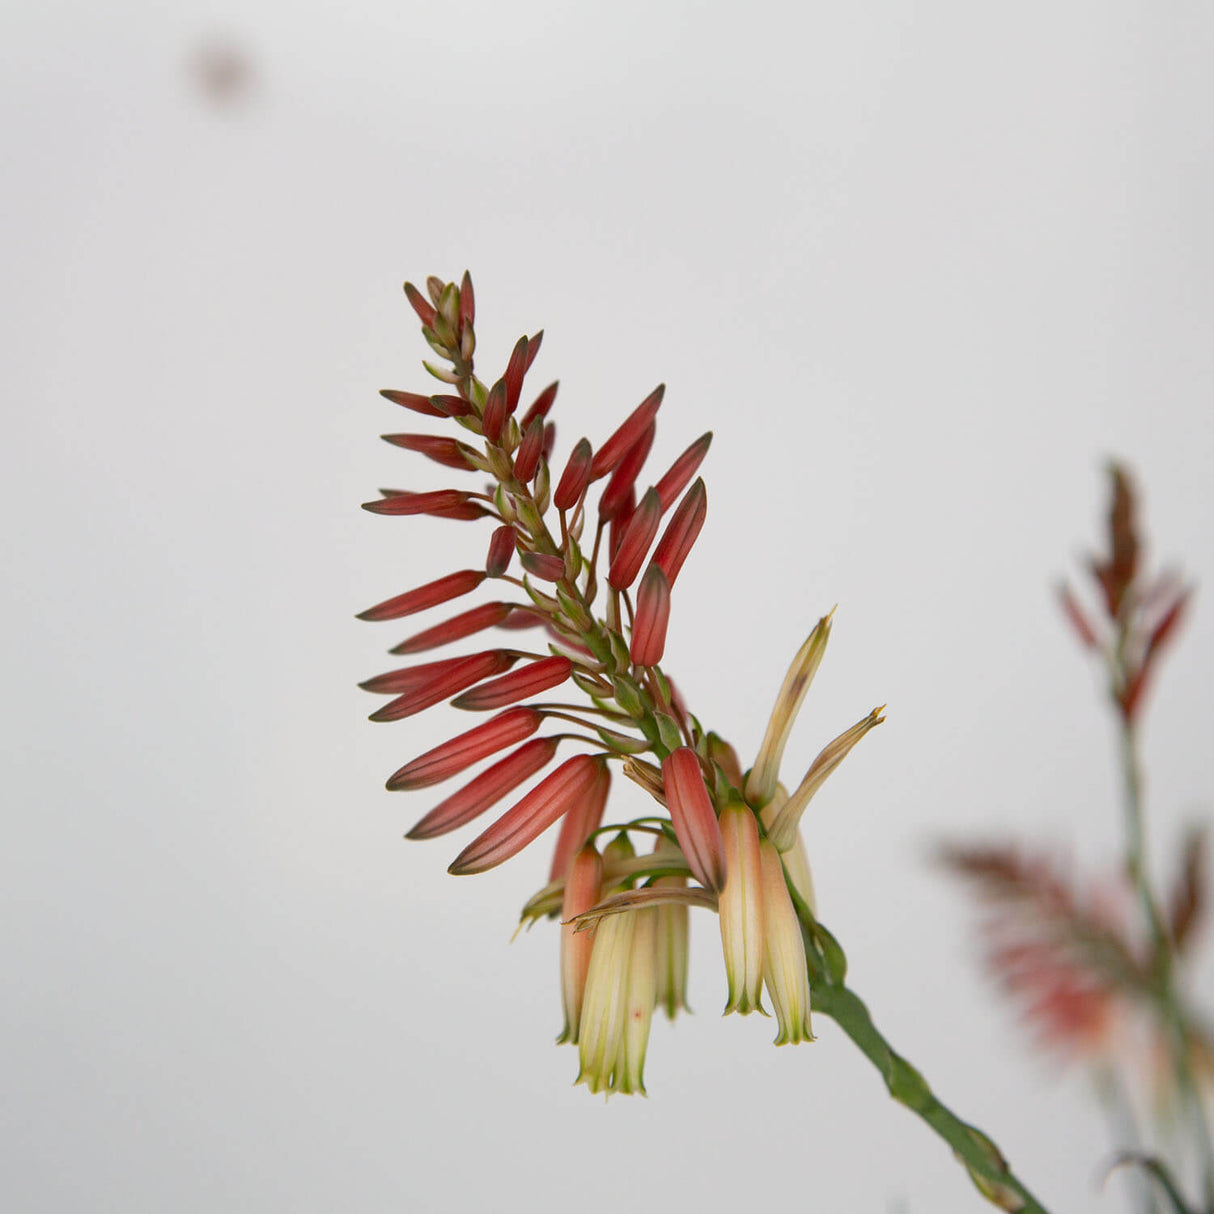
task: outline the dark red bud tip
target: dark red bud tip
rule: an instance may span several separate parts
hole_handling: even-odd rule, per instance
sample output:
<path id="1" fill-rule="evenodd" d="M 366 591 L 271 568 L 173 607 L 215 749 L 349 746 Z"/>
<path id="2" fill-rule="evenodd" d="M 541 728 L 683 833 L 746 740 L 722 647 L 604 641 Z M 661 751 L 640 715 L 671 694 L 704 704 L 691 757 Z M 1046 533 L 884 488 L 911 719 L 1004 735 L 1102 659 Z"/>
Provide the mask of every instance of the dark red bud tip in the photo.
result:
<path id="1" fill-rule="evenodd" d="M 482 432 L 488 441 L 495 444 L 499 442 L 509 413 L 507 406 L 507 393 L 504 381 L 499 380 L 490 389 L 482 419 Z"/>
<path id="2" fill-rule="evenodd" d="M 610 521 L 619 514 L 632 493 L 638 476 L 651 449 L 655 434 L 655 425 L 652 421 L 644 430 L 616 467 L 600 500 L 599 513 L 602 519 Z"/>
<path id="3" fill-rule="evenodd" d="M 525 336 L 519 338 L 512 352 L 504 377 L 506 397 L 506 413 L 511 416 L 516 410 L 519 400 L 524 376 L 528 365 L 528 340 Z"/>
<path id="4" fill-rule="evenodd" d="M 520 562 L 527 572 L 546 581 L 555 582 L 559 581 L 565 576 L 565 564 L 562 557 L 554 555 L 535 553 L 520 553 Z"/>
<path id="5" fill-rule="evenodd" d="M 541 330 L 528 339 L 527 352 L 527 358 L 525 367 L 525 371 L 529 371 L 539 352 L 545 331 Z"/>
<path id="6" fill-rule="evenodd" d="M 569 510 L 575 505 L 589 483 L 593 452 L 588 440 L 582 437 L 575 446 L 560 480 L 552 501 L 558 510 Z"/>
<path id="7" fill-rule="evenodd" d="M 590 478 L 596 480 L 614 470 L 655 417 L 664 395 L 665 385 L 659 385 L 620 426 L 597 453 L 592 464 Z"/>
<path id="8" fill-rule="evenodd" d="M 544 423 L 542 418 L 535 418 L 525 430 L 515 457 L 514 470 L 515 477 L 524 484 L 529 483 L 535 477 L 542 453 L 544 434 Z"/>
<path id="9" fill-rule="evenodd" d="M 706 433 L 689 446 L 659 481 L 655 487 L 661 500 L 663 513 L 672 505 L 689 482 L 706 455 L 713 437 L 712 431 Z"/>
<path id="10" fill-rule="evenodd" d="M 662 659 L 670 611 L 670 587 L 662 568 L 655 563 L 651 563 L 641 581 L 630 645 L 630 656 L 633 663 L 645 666 L 656 665 Z"/>
<path id="11" fill-rule="evenodd" d="M 431 403 L 430 398 L 419 394 L 387 389 L 382 389 L 379 394 L 391 402 L 426 416 L 437 417 L 449 416 L 443 410 Z"/>
<path id="12" fill-rule="evenodd" d="M 357 618 L 370 621 L 394 619 L 412 614 L 463 595 L 476 588 L 487 575 L 481 570 L 466 570 L 451 574 L 385 601 L 358 614 Z"/>
<path id="13" fill-rule="evenodd" d="M 542 457 L 544 461 L 550 462 L 555 445 L 556 433 L 554 422 L 547 422 L 544 427 L 542 446 Z"/>
<path id="14" fill-rule="evenodd" d="M 403 287 L 409 302 L 420 319 L 422 324 L 428 327 L 432 327 L 437 315 L 435 308 L 425 298 L 412 283 L 406 282 Z"/>
<path id="15" fill-rule="evenodd" d="M 663 569 L 670 584 L 673 585 L 682 566 L 704 524 L 706 513 L 706 489 L 702 479 L 697 479 L 689 490 L 672 516 L 654 554 L 653 561 Z"/>
<path id="16" fill-rule="evenodd" d="M 491 538 L 486 564 L 486 571 L 489 577 L 500 577 L 506 572 L 516 547 L 516 535 L 512 526 L 504 525 L 495 530 Z"/>
<path id="17" fill-rule="evenodd" d="M 555 401 L 560 381 L 555 381 L 544 389 L 520 419 L 520 428 L 525 430 L 536 417 L 546 417 Z"/>
<path id="18" fill-rule="evenodd" d="M 559 685 L 567 680 L 572 671 L 572 663 L 565 657 L 552 657 L 533 662 L 523 668 L 474 688 L 452 701 L 454 707 L 471 710 L 483 710 L 504 707 Z"/>

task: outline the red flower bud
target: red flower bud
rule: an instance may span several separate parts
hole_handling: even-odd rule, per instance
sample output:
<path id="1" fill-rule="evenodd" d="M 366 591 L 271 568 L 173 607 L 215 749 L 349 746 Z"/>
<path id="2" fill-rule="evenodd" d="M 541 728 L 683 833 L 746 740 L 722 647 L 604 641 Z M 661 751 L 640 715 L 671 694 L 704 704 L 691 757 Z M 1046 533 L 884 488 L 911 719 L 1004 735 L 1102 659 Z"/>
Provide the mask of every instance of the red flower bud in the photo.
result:
<path id="1" fill-rule="evenodd" d="M 469 323 L 474 322 L 475 316 L 475 299 L 472 282 L 469 272 L 465 271 L 461 281 L 459 292 L 460 304 L 459 315 L 461 331 Z"/>
<path id="2" fill-rule="evenodd" d="M 711 431 L 706 433 L 690 445 L 658 482 L 655 487 L 661 500 L 663 512 L 671 506 L 688 483 L 707 453 L 713 436 Z"/>
<path id="3" fill-rule="evenodd" d="M 590 480 L 596 480 L 614 470 L 655 417 L 664 395 L 665 385 L 659 385 L 617 429 L 595 456 L 591 469 Z"/>
<path id="4" fill-rule="evenodd" d="M 428 751 L 400 768 L 387 782 L 387 788 L 393 791 L 419 789 L 441 782 L 465 770 L 475 762 L 528 737 L 537 730 L 542 720 L 541 713 L 527 707 L 514 707 Z"/>
<path id="5" fill-rule="evenodd" d="M 549 881 L 556 881 L 565 878 L 569 866 L 575 855 L 584 845 L 590 836 L 601 824 L 610 788 L 610 773 L 605 761 L 599 765 L 598 779 L 585 797 L 564 816 L 556 845 L 550 870 Z"/>
<path id="6" fill-rule="evenodd" d="M 500 379 L 490 388 L 482 418 L 482 433 L 489 442 L 495 444 L 499 442 L 508 416 L 506 390 L 504 382 Z"/>
<path id="7" fill-rule="evenodd" d="M 503 624 L 514 609 L 513 604 L 496 602 L 479 606 L 412 636 L 391 649 L 390 654 L 408 654 L 434 648 L 466 637 L 487 628 Z"/>
<path id="8" fill-rule="evenodd" d="M 510 357 L 504 377 L 507 415 L 512 415 L 517 408 L 524 376 L 529 363 L 528 356 L 528 339 L 524 336 L 518 339 Z"/>
<path id="9" fill-rule="evenodd" d="M 655 425 L 651 422 L 616 467 L 600 501 L 599 516 L 610 522 L 624 507 L 651 449 L 655 433 Z"/>
<path id="10" fill-rule="evenodd" d="M 561 580 L 565 575 L 565 565 L 562 557 L 555 555 L 525 552 L 520 554 L 520 561 L 526 571 L 544 580 L 554 582 Z"/>
<path id="11" fill-rule="evenodd" d="M 409 409 L 422 415 L 434 417 L 444 417 L 448 416 L 442 409 L 433 404 L 430 398 L 420 394 L 388 389 L 380 390 L 381 396 L 393 403 Z"/>
<path id="12" fill-rule="evenodd" d="M 501 577 L 508 567 L 516 547 L 516 533 L 511 525 L 503 525 L 493 531 L 486 561 L 486 571 L 489 577 Z"/>
<path id="13" fill-rule="evenodd" d="M 454 707 L 472 710 L 497 709 L 559 685 L 568 679 L 572 671 L 572 664 L 567 658 L 554 656 L 532 662 L 528 666 L 474 688 L 457 697 L 453 702 Z"/>
<path id="14" fill-rule="evenodd" d="M 451 574 L 385 601 L 358 614 L 356 618 L 373 621 L 395 619 L 421 611 L 465 594 L 479 586 L 486 576 L 484 572 L 477 570 L 466 570 Z"/>
<path id="15" fill-rule="evenodd" d="M 405 282 L 404 289 L 408 300 L 424 326 L 432 327 L 437 315 L 435 308 L 426 300 L 412 283 Z"/>
<path id="16" fill-rule="evenodd" d="M 657 531 L 662 513 L 662 503 L 656 490 L 651 488 L 646 493 L 633 513 L 621 536 L 618 549 L 611 562 L 607 580 L 612 587 L 622 590 L 628 588 L 636 577 Z"/>
<path id="17" fill-rule="evenodd" d="M 446 674 L 460 664 L 468 661 L 469 655 L 423 663 L 378 675 L 359 684 L 361 689 L 374 693 L 398 695 L 432 683 Z M 504 651 L 489 651 L 484 654 L 471 656 L 483 657 L 490 652 L 501 654 L 499 673 L 510 668 L 518 658 Z"/>
<path id="18" fill-rule="evenodd" d="M 450 517 L 454 511 L 463 517 L 466 507 L 470 506 L 478 512 L 470 517 L 478 517 L 482 508 L 471 503 L 471 494 L 465 491 L 442 490 L 423 493 L 400 492 L 384 498 L 363 503 L 362 508 L 373 513 L 396 516 L 404 515 L 427 514 Z"/>
<path id="19" fill-rule="evenodd" d="M 546 417 L 555 401 L 560 381 L 554 381 L 543 390 L 532 404 L 522 416 L 519 423 L 521 429 L 525 431 L 536 417 Z"/>
<path id="20" fill-rule="evenodd" d="M 706 515 L 706 490 L 702 479 L 697 479 L 685 496 L 673 515 L 655 551 L 653 562 L 662 568 L 672 586 L 704 523 Z"/>
<path id="21" fill-rule="evenodd" d="M 523 484 L 529 483 L 535 476 L 542 453 L 544 433 L 544 424 L 542 418 L 536 418 L 527 427 L 515 456 L 514 475 Z"/>
<path id="22" fill-rule="evenodd" d="M 575 446 L 556 489 L 553 501 L 558 510 L 567 510 L 572 508 L 580 498 L 590 480 L 590 473 L 593 457 L 593 451 L 587 439 L 582 438 Z"/>
<path id="23" fill-rule="evenodd" d="M 693 874 L 706 888 L 719 892 L 725 881 L 722 836 L 715 812 L 695 752 L 687 747 L 679 747 L 664 760 L 662 767 L 666 798 L 676 836 Z"/>
<path id="24" fill-rule="evenodd" d="M 651 562 L 640 584 L 630 647 L 631 661 L 638 665 L 656 665 L 663 655 L 670 610 L 670 588 L 666 576 L 658 565 Z"/>
<path id="25" fill-rule="evenodd" d="M 505 651 L 488 651 L 455 662 L 437 676 L 418 686 L 412 688 L 369 716 L 372 721 L 381 722 L 399 720 L 424 710 L 509 667 L 516 658 Z"/>
<path id="26" fill-rule="evenodd" d="M 470 454 L 476 454 L 467 445 L 447 437 L 412 434 L 386 434 L 381 436 L 388 443 L 406 449 L 415 451 L 442 465 L 466 471 L 476 466 L 466 457 Z"/>

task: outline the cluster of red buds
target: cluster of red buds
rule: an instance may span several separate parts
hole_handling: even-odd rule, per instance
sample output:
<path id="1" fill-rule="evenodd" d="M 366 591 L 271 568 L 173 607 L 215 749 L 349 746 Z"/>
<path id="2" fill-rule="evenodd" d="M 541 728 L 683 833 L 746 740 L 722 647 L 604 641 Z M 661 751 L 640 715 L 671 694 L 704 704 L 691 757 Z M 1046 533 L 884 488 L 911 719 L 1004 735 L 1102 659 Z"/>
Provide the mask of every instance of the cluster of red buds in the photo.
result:
<path id="1" fill-rule="evenodd" d="M 1114 462 L 1110 466 L 1111 496 L 1107 526 L 1109 554 L 1089 559 L 1088 568 L 1098 592 L 1102 621 L 1096 624 L 1066 583 L 1059 588 L 1063 609 L 1082 645 L 1102 657 L 1109 673 L 1111 698 L 1126 725 L 1134 722 L 1154 667 L 1167 642 L 1174 636 L 1192 592 L 1176 572 L 1167 572 L 1149 580 L 1142 570 L 1142 547 L 1137 526 L 1137 505 L 1133 484 L 1126 469 Z"/>
<path id="2" fill-rule="evenodd" d="M 878 708 L 825 747 L 791 795 L 777 782 L 780 763 L 796 713 L 821 662 L 831 630 L 830 616 L 821 619 L 791 664 L 753 768 L 744 772 L 732 747 L 692 716 L 661 666 L 676 579 L 705 521 L 708 494 L 697 472 L 713 436 L 697 438 L 652 485 L 639 492 L 665 389 L 657 387 L 597 449 L 583 437 L 553 475 L 555 382 L 519 412 L 526 377 L 540 349 L 542 333 L 518 339 L 503 374 L 488 387 L 473 373 L 475 302 L 468 274 L 457 284 L 429 278 L 426 295 L 409 283 L 404 290 L 440 363 L 423 364 L 448 390 L 431 395 L 389 390 L 382 396 L 414 413 L 454 426 L 475 442 L 431 434 L 389 434 L 386 441 L 482 479 L 479 488 L 384 492 L 363 508 L 384 515 L 424 515 L 494 524 L 482 566 L 445 575 L 363 611 L 363 620 L 397 620 L 494 585 L 498 596 L 410 636 L 390 652 L 414 655 L 491 630 L 538 632 L 543 651 L 519 649 L 506 638 L 479 652 L 404 667 L 367 680 L 365 690 L 393 696 L 371 719 L 397 721 L 448 699 L 454 708 L 497 714 L 405 764 L 387 780 L 390 791 L 438 785 L 507 750 L 422 817 L 407 837 L 432 838 L 470 823 L 548 767 L 547 773 L 457 855 L 448 870 L 455 875 L 481 873 L 507 860 L 558 823 L 549 881 L 524 907 L 522 922 L 560 917 L 564 1040 L 580 1048 L 580 1080 L 593 1091 L 644 1092 L 642 1074 L 652 1012 L 660 1005 L 671 1018 L 686 1002 L 689 907 L 718 910 L 729 992 L 726 1011 L 760 1011 L 764 987 L 777 1017 L 777 1045 L 813 1039 L 802 919 L 814 906 L 809 869 L 799 827 L 808 802 L 860 738 L 883 719 Z M 613 765 L 650 795 L 661 812 L 622 823 L 604 823 Z M 577 704 L 537 698 L 570 684 L 581 697 Z M 562 744 L 578 751 L 552 768 Z"/>

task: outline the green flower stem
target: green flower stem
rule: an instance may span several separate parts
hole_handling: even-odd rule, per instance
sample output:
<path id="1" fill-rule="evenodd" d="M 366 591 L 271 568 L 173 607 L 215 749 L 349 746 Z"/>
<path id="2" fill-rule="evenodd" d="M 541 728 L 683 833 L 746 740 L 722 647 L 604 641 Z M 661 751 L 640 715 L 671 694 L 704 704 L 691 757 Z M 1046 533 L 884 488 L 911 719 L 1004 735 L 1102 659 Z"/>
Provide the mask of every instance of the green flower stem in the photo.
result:
<path id="1" fill-rule="evenodd" d="M 1176 986 L 1172 942 L 1152 887 L 1147 863 L 1141 769 L 1137 732 L 1133 723 L 1123 717 L 1119 736 L 1123 779 L 1126 834 L 1126 868 L 1138 894 L 1149 930 L 1152 949 L 1154 994 L 1165 1029 L 1175 1078 L 1201 1165 L 1204 1202 L 1209 1210 L 1214 1211 L 1214 1142 L 1201 1095 L 1193 1070 L 1190 1031 Z"/>
<path id="2" fill-rule="evenodd" d="M 895 1050 L 876 1027 L 864 1002 L 845 983 L 845 963 L 841 949 L 816 921 L 808 907 L 790 887 L 805 942 L 813 1011 L 832 1018 L 880 1073 L 891 1096 L 912 1111 L 951 1147 L 981 1193 L 997 1207 L 1027 1214 L 1049 1214 L 1046 1209 L 1017 1178 L 992 1140 L 974 1127 L 961 1120 L 937 1098 L 922 1075 Z"/>

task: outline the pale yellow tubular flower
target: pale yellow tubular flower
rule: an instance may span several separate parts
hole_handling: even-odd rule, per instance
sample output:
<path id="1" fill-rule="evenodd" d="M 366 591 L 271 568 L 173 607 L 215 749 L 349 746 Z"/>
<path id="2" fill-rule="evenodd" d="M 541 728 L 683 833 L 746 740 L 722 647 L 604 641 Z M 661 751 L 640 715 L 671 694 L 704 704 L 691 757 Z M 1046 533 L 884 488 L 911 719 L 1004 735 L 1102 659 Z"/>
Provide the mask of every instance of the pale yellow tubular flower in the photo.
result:
<path id="1" fill-rule="evenodd" d="M 575 1083 L 585 1083 L 592 1093 L 612 1090 L 612 1078 L 623 1039 L 630 957 L 636 917 L 632 912 L 603 917 L 594 932 L 594 943 L 586 985 L 579 1028 L 579 1073 Z"/>
<path id="2" fill-rule="evenodd" d="M 628 972 L 625 1024 L 620 1053 L 614 1070 L 612 1089 L 627 1094 L 645 1094 L 643 1071 L 656 993 L 657 927 L 658 908 L 651 908 L 634 912 L 630 915 L 635 921 Z"/>
<path id="3" fill-rule="evenodd" d="M 673 1020 L 680 1008 L 687 1010 L 686 996 L 689 960 L 689 907 L 668 904 L 657 907 L 656 982 L 655 1003 L 664 1009 L 668 1018 Z M 681 889 L 686 887 L 686 878 L 675 876 L 657 878 L 653 884 L 659 888 Z M 679 849 L 663 836 L 659 836 L 654 852 L 658 855 L 679 853 Z"/>
<path id="4" fill-rule="evenodd" d="M 724 807 L 719 818 L 724 850 L 726 879 L 719 897 L 719 921 L 728 986 L 728 999 L 725 1014 L 735 1011 L 744 1014 L 757 1010 L 762 1011 L 763 939 L 762 876 L 757 822 L 751 808 L 735 800 Z"/>
<path id="5" fill-rule="evenodd" d="M 798 828 L 792 847 L 782 856 L 789 881 L 795 891 L 816 916 L 817 907 L 814 884 L 803 837 Z M 765 830 L 769 833 L 780 810 L 787 801 L 788 793 L 782 784 L 778 784 L 775 796 L 760 812 L 760 819 Z"/>
<path id="6" fill-rule="evenodd" d="M 764 978 L 778 1022 L 777 1046 L 814 1040 L 810 1020 L 810 996 L 804 947 L 799 921 L 785 882 L 785 874 L 780 854 L 769 841 L 764 840 L 760 846 L 763 890 L 763 909 L 765 942 Z"/>
<path id="7" fill-rule="evenodd" d="M 567 922 L 595 905 L 601 894 L 603 866 L 597 850 L 589 843 L 577 853 L 570 864 L 562 907 L 563 923 L 560 930 L 560 961 L 564 1026 L 557 1043 L 577 1043 L 584 994 L 594 943 L 594 933 L 577 931 L 575 923 Z"/>
<path id="8" fill-rule="evenodd" d="M 782 756 L 797 713 L 821 662 L 830 634 L 833 611 L 820 620 L 798 652 L 788 670 L 772 711 L 755 763 L 746 780 L 745 797 L 750 804 L 760 807 L 769 802 L 775 792 Z"/>
<path id="9" fill-rule="evenodd" d="M 883 722 L 881 706 L 829 743 L 814 760 L 802 781 L 789 797 L 776 816 L 768 832 L 770 838 L 780 851 L 788 851 L 793 845 L 800 819 L 809 802 L 825 781 L 842 762 L 853 747 L 873 728 Z"/>

